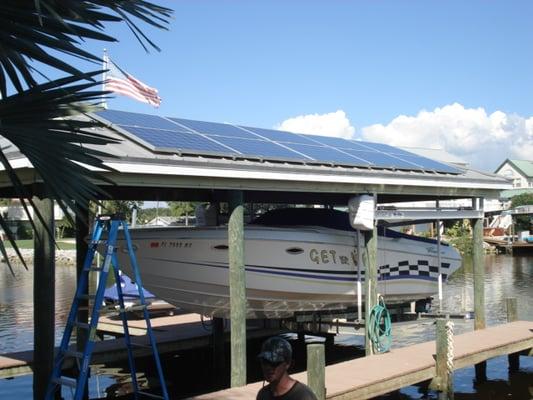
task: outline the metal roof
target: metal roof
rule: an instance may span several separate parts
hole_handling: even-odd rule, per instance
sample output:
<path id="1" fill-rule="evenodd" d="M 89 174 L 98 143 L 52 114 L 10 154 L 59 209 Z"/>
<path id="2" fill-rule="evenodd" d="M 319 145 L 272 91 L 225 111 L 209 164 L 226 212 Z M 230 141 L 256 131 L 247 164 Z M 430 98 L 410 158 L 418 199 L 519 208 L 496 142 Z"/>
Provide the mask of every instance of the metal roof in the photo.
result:
<path id="1" fill-rule="evenodd" d="M 525 160 L 515 160 L 507 159 L 495 170 L 496 174 L 506 163 L 508 163 L 512 166 L 520 173 L 525 177 L 528 178 L 532 178 L 533 176 L 533 161 Z"/>
<path id="2" fill-rule="evenodd" d="M 145 200 L 202 199 L 232 190 L 243 190 L 248 192 L 246 199 L 251 201 L 274 202 L 343 203 L 349 196 L 359 193 L 377 193 L 381 201 L 412 201 L 417 199 L 479 197 L 498 197 L 500 191 L 511 188 L 510 183 L 501 176 L 459 167 L 461 174 L 451 174 L 422 171 L 410 171 L 363 167 L 352 167 L 332 165 L 310 165 L 289 162 L 201 155 L 182 155 L 175 153 L 153 151 L 131 139 L 130 135 L 121 128 L 111 123 L 102 128 L 94 128 L 95 131 L 114 138 L 121 139 L 120 143 L 107 145 L 102 149 L 116 158 L 104 158 L 105 164 L 112 168 L 114 172 L 103 172 L 118 185 L 105 189 L 116 198 Z M 40 182 L 27 159 L 11 145 L 6 151 L 12 165 L 16 168 L 23 182 L 31 184 Z M 0 177 L 0 187 L 11 187 L 3 173 Z M 97 118 L 92 114 L 83 118 Z"/>

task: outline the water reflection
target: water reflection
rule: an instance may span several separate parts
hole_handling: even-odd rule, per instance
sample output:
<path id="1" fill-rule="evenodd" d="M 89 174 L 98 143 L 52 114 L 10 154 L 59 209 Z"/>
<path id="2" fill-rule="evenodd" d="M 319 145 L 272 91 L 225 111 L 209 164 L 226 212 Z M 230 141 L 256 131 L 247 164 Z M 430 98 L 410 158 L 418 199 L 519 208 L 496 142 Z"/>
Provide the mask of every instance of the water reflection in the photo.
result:
<path id="1" fill-rule="evenodd" d="M 485 256 L 486 266 L 485 284 L 486 304 L 486 318 L 488 326 L 506 322 L 505 298 L 516 297 L 518 301 L 518 314 L 520 319 L 533 320 L 533 257 Z M 33 345 L 33 274 L 20 268 L 16 269 L 16 277 L 12 276 L 7 267 L 0 265 L 0 353 L 12 352 L 31 349 Z M 487 372 L 489 382 L 475 386 L 473 367 L 455 372 L 455 398 L 472 400 L 491 399 L 533 399 L 533 357 L 521 357 L 521 368 L 519 372 L 508 375 L 506 356 L 489 361 Z M 165 358 L 165 373 L 170 381 L 169 388 L 176 398 L 217 387 L 213 380 L 214 373 L 207 368 L 212 362 L 212 356 L 209 352 L 195 351 Z M 471 259 L 465 259 L 463 267 L 456 271 L 444 287 L 443 310 L 453 312 L 473 310 L 473 276 Z M 56 344 L 60 341 L 67 315 L 75 290 L 75 268 L 60 265 L 56 266 Z M 435 333 L 434 320 L 423 320 L 416 324 L 393 326 L 394 346 L 398 347 L 434 339 Z M 100 376 L 91 378 L 90 383 L 91 396 L 106 396 L 110 398 L 127 392 L 127 377 L 112 379 Z M 0 380 L 0 398 L 31 398 L 31 375 L 11 380 Z M 353 348 L 362 344 L 362 337 L 342 335 L 336 338 L 338 360 L 349 358 L 358 350 Z M 437 399 L 436 393 L 427 391 L 424 387 L 410 387 L 379 399 Z M 259 379 L 260 372 L 253 370 L 258 343 L 249 342 L 249 379 Z M 455 320 L 455 332 L 459 334 L 473 329 L 473 320 Z M 120 364 L 100 368 L 101 373 L 123 376 Z M 151 386 L 156 380 L 151 377 L 152 365 L 139 363 L 139 371 L 147 374 Z M 296 352 L 305 353 L 305 349 L 296 349 Z M 299 370 L 306 367 L 298 365 Z"/>
<path id="2" fill-rule="evenodd" d="M 15 265 L 15 277 L 5 265 L 0 265 L 0 354 L 25 350 L 31 350 L 33 346 L 33 270 L 31 266 L 28 272 L 21 266 Z M 74 295 L 76 274 L 75 268 L 71 267 L 58 265 L 56 269 L 56 291 L 55 308 L 56 344 L 59 344 L 66 321 L 71 302 Z"/>

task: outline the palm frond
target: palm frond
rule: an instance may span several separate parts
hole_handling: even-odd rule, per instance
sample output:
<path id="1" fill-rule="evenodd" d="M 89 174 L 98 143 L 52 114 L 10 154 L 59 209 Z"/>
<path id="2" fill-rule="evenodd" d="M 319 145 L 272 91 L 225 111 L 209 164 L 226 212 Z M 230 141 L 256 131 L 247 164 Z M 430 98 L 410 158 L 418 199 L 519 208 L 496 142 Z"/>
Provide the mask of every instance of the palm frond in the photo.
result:
<path id="1" fill-rule="evenodd" d="M 27 61 L 36 61 L 72 75 L 80 75 L 81 71 L 61 59 L 61 55 L 73 56 L 89 62 L 100 63 L 101 58 L 82 49 L 79 42 L 88 39 L 111 42 L 117 39 L 104 33 L 104 22 L 125 22 L 146 51 L 150 47 L 160 50 L 141 30 L 133 20 L 134 18 L 158 28 L 165 29 L 173 10 L 142 0 L 83 0 L 1 0 L 0 5 L 0 88 L 1 97 L 7 97 L 6 75 L 17 92 L 22 92 L 25 87 L 34 87 L 37 83 L 31 73 L 31 68 Z M 47 50 L 59 52 L 57 56 Z"/>
<path id="2" fill-rule="evenodd" d="M 46 185 L 49 195 L 57 201 L 62 208 L 76 210 L 77 204 L 84 203 L 106 194 L 97 184 L 97 182 L 113 183 L 94 170 L 88 169 L 87 166 L 101 170 L 111 170 L 103 162 L 103 157 L 112 158 L 113 156 L 95 148 L 118 141 L 88 129 L 101 126 L 98 122 L 80 119 L 79 114 L 95 111 L 104 93 L 90 89 L 100 82 L 87 82 L 86 78 L 101 73 L 97 71 L 78 77 L 68 77 L 46 83 L 8 97 L 0 101 L 0 134 L 7 139 L 26 156 Z M 29 199 L 29 194 L 22 191 L 23 187 L 5 156 L 0 153 L 0 159 L 14 187 L 18 188 L 17 197 Z"/>

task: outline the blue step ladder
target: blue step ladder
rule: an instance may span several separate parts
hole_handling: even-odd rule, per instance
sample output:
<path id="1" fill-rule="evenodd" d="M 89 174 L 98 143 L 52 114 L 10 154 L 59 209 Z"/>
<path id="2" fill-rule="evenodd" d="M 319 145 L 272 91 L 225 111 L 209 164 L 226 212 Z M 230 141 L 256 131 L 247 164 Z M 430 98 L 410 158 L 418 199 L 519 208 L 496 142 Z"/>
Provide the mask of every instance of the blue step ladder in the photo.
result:
<path id="1" fill-rule="evenodd" d="M 169 399 L 162 369 L 142 287 L 142 283 L 128 228 L 123 216 L 119 215 L 104 215 L 96 217 L 94 227 L 76 292 L 70 311 L 59 350 L 56 356 L 53 371 L 46 394 L 46 400 L 54 400 L 56 392 L 60 386 L 67 386 L 72 388 L 75 400 L 82 400 L 90 370 L 90 359 L 97 339 L 96 334 L 99 317 L 104 298 L 105 287 L 112 263 L 119 302 L 119 313 L 122 320 L 130 370 L 135 399 L 146 397 L 152 398 Z M 133 277 L 138 289 L 139 306 L 134 306 L 135 310 L 142 310 L 146 324 L 150 345 L 132 343 L 129 332 L 126 312 L 132 309 L 125 310 L 124 299 L 120 283 L 119 268 L 117 253 L 117 242 L 119 230 L 123 233 L 133 273 Z M 133 346 L 151 348 L 156 366 L 162 391 L 161 396 L 139 390 L 133 353 Z M 83 353 L 69 349 L 69 343 L 74 327 L 88 330 L 88 338 Z M 94 300 L 93 308 L 89 308 L 90 314 L 90 324 L 77 321 L 80 300 Z M 75 358 L 79 372 L 77 378 L 62 376 L 62 367 L 65 360 Z M 87 286 L 90 271 L 96 271 L 100 272 L 95 295 L 87 295 L 83 293 Z M 93 267 L 93 261 L 98 245 L 105 245 L 105 256 L 101 264 Z M 102 241 L 102 235 L 107 231 L 107 237 Z"/>

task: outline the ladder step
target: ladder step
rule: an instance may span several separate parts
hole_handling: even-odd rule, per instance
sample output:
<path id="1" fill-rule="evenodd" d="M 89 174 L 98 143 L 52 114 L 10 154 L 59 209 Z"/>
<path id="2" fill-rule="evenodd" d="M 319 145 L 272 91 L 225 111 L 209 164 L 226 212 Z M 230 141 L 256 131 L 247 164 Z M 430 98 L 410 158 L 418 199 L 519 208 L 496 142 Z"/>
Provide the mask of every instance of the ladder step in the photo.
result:
<path id="1" fill-rule="evenodd" d="M 83 353 L 76 351 L 71 350 L 67 350 L 64 352 L 65 356 L 81 359 L 82 357 L 83 359 Z"/>
<path id="2" fill-rule="evenodd" d="M 137 311 L 146 309 L 146 305 L 134 305 L 136 306 L 126 307 L 126 311 Z"/>
<path id="3" fill-rule="evenodd" d="M 148 344 L 137 343 L 131 342 L 131 345 L 135 347 L 142 348 L 150 348 L 151 350 L 152 346 Z"/>
<path id="4" fill-rule="evenodd" d="M 91 325 L 87 323 L 76 321 L 75 321 L 71 324 L 74 326 L 85 329 L 89 330 L 91 327 Z"/>
<path id="5" fill-rule="evenodd" d="M 63 376 L 62 377 L 56 378 L 53 379 L 53 382 L 60 385 L 64 386 L 68 386 L 74 388 L 78 387 L 77 386 L 77 382 L 76 379 Z"/>
<path id="6" fill-rule="evenodd" d="M 96 296 L 95 294 L 83 294 L 76 297 L 80 300 L 93 300 L 97 297 Z"/>
<path id="7" fill-rule="evenodd" d="M 81 278 L 77 284 L 85 283 L 91 271 L 102 272 L 98 281 L 96 294 L 79 293 L 75 296 L 71 310 L 90 310 L 95 316 L 89 323 L 80 321 L 86 317 L 77 317 L 69 315 L 68 326 L 64 333 L 62 342 L 68 343 L 74 326 L 90 332 L 89 346 L 80 352 L 74 347 L 63 346 L 56 356 L 52 377 L 49 383 L 50 388 L 59 385 L 73 388 L 77 391 L 86 384 L 90 370 L 88 364 L 93 350 L 92 346 L 97 339 L 95 335 L 98 321 L 98 316 L 109 311 L 115 314 L 121 314 L 123 320 L 125 335 L 129 328 L 125 312 L 143 310 L 146 317 L 147 305 L 142 296 L 142 292 L 136 295 L 128 295 L 121 293 L 120 302 L 124 307 L 118 310 L 116 305 L 112 306 L 99 300 L 105 287 L 106 279 L 112 262 L 116 256 L 115 252 L 120 248 L 117 237 L 122 226 L 124 237 L 129 248 L 133 247 L 128 232 L 127 223 L 123 220 L 123 216 L 101 216 L 97 217 L 92 236 L 89 241 L 90 247 L 87 253 Z M 154 350 L 156 345 L 149 320 L 146 320 L 146 328 L 149 338 L 148 343 L 134 343 L 130 339 L 126 340 L 130 357 L 133 349 L 142 348 L 147 352 L 153 353 L 157 366 L 162 391 L 162 395 L 137 390 L 138 396 L 156 399 L 168 399 L 164 377 L 161 369 L 158 352 Z M 80 371 L 78 376 L 62 376 L 61 369 L 63 363 L 66 358 L 74 358 Z M 100 245 L 105 246 L 105 255 L 102 263 L 93 263 L 93 258 Z M 135 277 L 139 274 L 135 260 L 135 254 L 129 253 L 130 259 Z M 128 308 L 124 304 L 124 299 L 133 299 L 135 304 Z M 49 389 L 45 400 L 52 400 L 55 391 Z M 132 365 L 131 375 L 133 381 L 136 373 L 134 366 Z M 85 301 L 92 301 L 90 308 Z M 80 364 L 84 365 L 80 369 Z"/>
<path id="8" fill-rule="evenodd" d="M 142 391 L 138 391 L 138 394 L 148 397 L 158 399 L 164 399 L 164 397 L 159 395 L 157 395 Z"/>

